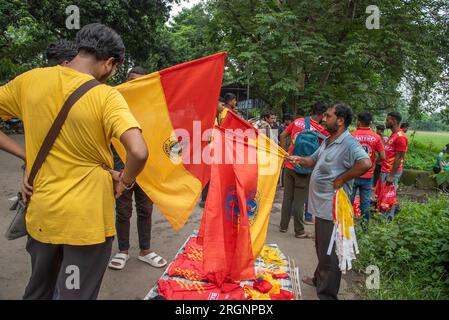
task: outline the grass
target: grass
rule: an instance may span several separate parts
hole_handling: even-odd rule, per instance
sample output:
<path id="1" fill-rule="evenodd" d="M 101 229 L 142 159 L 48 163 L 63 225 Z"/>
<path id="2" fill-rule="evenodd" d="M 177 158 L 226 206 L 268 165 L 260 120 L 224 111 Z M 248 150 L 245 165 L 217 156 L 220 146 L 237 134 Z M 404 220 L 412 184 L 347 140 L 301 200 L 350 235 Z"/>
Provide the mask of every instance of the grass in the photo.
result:
<path id="1" fill-rule="evenodd" d="M 439 149 L 444 149 L 445 145 L 449 143 L 449 132 L 432 132 L 420 131 L 416 131 L 414 138 L 414 140 L 422 143 L 428 145 L 432 145 L 438 148 Z M 408 135 L 410 143 L 411 142 L 413 138 L 413 131 L 409 130 Z"/>

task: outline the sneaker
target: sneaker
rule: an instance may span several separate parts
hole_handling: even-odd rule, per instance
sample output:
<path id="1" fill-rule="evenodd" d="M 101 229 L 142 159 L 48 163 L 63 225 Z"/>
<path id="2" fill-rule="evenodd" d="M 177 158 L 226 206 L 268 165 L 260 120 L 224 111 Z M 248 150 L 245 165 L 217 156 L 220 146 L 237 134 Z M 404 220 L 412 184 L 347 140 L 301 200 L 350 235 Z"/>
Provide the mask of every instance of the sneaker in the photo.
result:
<path id="1" fill-rule="evenodd" d="M 281 229 L 281 228 L 278 230 L 282 233 L 286 233 L 288 231 L 285 229 Z"/>

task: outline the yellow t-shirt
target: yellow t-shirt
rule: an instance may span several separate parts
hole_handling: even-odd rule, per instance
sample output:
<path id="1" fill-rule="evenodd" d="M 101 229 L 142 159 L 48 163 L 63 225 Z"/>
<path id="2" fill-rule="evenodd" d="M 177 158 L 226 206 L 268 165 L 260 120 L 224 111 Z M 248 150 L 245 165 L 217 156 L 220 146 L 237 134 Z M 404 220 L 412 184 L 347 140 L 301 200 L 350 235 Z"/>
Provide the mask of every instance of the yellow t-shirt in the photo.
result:
<path id="1" fill-rule="evenodd" d="M 50 152 L 34 180 L 34 191 L 28 206 L 26 218 L 28 232 L 35 239 L 44 243 L 78 245 L 90 245 L 104 242 L 106 237 L 115 236 L 114 209 L 115 202 L 112 179 L 109 173 L 102 168 L 102 163 L 112 167 L 113 163 L 110 145 L 112 136 L 118 139 L 124 132 L 131 128 L 141 128 L 129 110 L 126 102 L 120 93 L 112 87 L 102 84 L 90 90 L 73 106 Z M 5 118 L 15 116 L 22 119 L 24 124 L 27 166 L 29 172 L 46 135 L 67 97 L 81 85 L 94 77 L 67 67 L 58 66 L 54 67 L 34 69 L 21 75 L 0 88 L 0 116 Z"/>

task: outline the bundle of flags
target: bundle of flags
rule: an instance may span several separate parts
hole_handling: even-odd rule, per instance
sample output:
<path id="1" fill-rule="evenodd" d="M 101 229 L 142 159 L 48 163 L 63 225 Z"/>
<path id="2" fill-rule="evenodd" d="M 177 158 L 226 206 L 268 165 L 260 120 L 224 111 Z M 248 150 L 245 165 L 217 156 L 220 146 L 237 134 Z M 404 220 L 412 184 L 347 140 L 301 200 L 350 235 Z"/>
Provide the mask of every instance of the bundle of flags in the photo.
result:
<path id="1" fill-rule="evenodd" d="M 117 87 L 128 103 L 131 111 L 139 122 L 150 153 L 146 166 L 136 181 L 161 211 L 176 231 L 184 225 L 197 202 L 203 188 L 210 181 L 209 191 L 198 238 L 204 249 L 203 273 L 190 276 L 195 277 L 204 277 L 216 284 L 254 278 L 254 259 L 262 250 L 266 237 L 270 213 L 283 161 L 288 154 L 275 143 L 231 111 L 227 112 L 220 126 L 214 126 L 225 61 L 225 52 L 165 69 L 123 84 Z M 118 141 L 113 141 L 114 146 L 121 158 L 125 161 L 125 151 Z M 182 273 L 182 264 L 176 269 Z"/>

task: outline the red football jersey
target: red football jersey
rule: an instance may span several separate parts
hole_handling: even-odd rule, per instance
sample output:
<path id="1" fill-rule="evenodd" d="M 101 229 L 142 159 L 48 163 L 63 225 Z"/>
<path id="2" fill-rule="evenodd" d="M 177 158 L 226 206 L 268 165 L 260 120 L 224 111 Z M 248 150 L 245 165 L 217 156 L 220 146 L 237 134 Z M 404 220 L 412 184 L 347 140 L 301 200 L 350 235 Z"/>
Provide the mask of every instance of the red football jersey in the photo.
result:
<path id="1" fill-rule="evenodd" d="M 305 130 L 305 118 L 297 118 L 286 128 L 285 132 L 289 135 L 291 136 L 291 142 L 288 151 L 289 155 L 293 155 L 294 142 L 296 138 L 299 133 Z M 329 136 L 329 133 L 317 122 L 310 118 L 310 130 L 317 130 L 325 136 Z M 294 170 L 294 168 L 292 164 L 288 161 L 286 161 L 285 167 Z"/>
<path id="2" fill-rule="evenodd" d="M 356 130 L 351 134 L 357 139 L 364 149 L 372 161 L 372 165 L 369 171 L 359 178 L 372 178 L 374 174 L 375 164 L 376 152 L 380 152 L 384 150 L 384 146 L 381 137 L 374 132 L 368 127 L 361 127 Z"/>
<path id="3" fill-rule="evenodd" d="M 386 158 L 382 165 L 381 171 L 385 173 L 390 173 L 394 165 L 395 155 L 396 152 L 407 152 L 408 140 L 406 134 L 400 129 L 393 134 L 392 134 L 385 144 L 385 148 Z M 405 154 L 404 154 L 397 172 L 402 172 L 403 165 L 405 158 Z"/>

